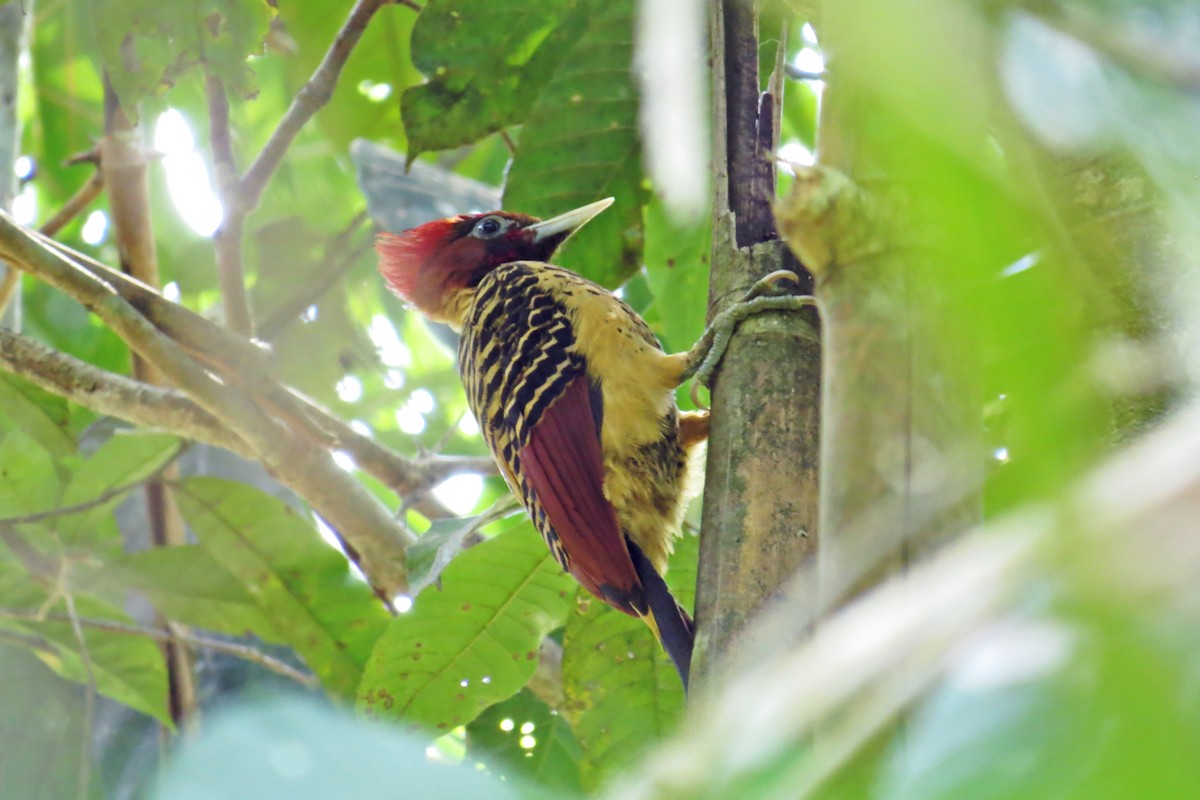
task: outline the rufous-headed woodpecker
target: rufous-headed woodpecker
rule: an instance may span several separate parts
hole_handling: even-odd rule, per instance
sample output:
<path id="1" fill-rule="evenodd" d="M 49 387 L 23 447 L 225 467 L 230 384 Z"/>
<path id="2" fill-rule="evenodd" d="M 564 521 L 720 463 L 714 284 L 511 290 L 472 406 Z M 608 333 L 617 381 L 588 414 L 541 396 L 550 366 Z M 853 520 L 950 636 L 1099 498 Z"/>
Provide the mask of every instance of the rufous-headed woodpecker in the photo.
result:
<path id="1" fill-rule="evenodd" d="M 685 511 L 692 450 L 708 436 L 707 412 L 680 413 L 673 394 L 689 367 L 688 353 L 668 355 L 638 313 L 605 288 L 546 261 L 571 234 L 612 203 L 609 198 L 544 221 L 522 214 L 497 211 L 438 220 L 396 235 L 379 235 L 380 270 L 392 290 L 429 318 L 460 330 L 459 367 L 470 407 L 498 464 L 560 565 L 594 595 L 623 612 L 641 617 L 655 631 L 686 685 L 694 637 L 693 621 L 672 597 L 662 577 Z"/>

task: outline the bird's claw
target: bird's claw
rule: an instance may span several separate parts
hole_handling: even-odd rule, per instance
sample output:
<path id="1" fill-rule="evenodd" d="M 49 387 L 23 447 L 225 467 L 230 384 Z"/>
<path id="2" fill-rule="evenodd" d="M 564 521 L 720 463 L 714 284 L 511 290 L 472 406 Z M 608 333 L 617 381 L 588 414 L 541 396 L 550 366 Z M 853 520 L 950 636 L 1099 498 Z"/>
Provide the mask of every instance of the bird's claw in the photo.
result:
<path id="1" fill-rule="evenodd" d="M 799 277 L 790 270 L 777 270 L 756 281 L 741 301 L 720 313 L 689 353 L 681 382 L 692 378 L 691 398 L 698 408 L 705 408 L 698 396 L 698 385 L 709 386 L 712 375 L 722 358 L 734 331 L 740 323 L 749 317 L 764 311 L 797 310 L 815 305 L 815 297 L 796 293 L 802 290 Z"/>

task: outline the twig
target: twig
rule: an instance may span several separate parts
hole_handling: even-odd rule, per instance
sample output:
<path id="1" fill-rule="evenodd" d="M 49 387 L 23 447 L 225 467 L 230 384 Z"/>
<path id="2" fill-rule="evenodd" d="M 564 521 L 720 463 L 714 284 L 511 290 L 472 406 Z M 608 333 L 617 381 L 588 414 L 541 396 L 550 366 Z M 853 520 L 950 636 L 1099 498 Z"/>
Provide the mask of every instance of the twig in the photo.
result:
<path id="1" fill-rule="evenodd" d="M 40 226 L 40 232 L 47 236 L 54 236 L 93 201 L 98 197 L 104 186 L 104 177 L 103 172 L 97 169 L 91 175 L 86 183 L 52 216 Z"/>
<path id="2" fill-rule="evenodd" d="M 246 644 L 221 640 L 189 633 L 178 633 L 165 629 L 103 619 L 82 617 L 77 619 L 81 626 L 112 633 L 141 636 L 164 642 L 176 642 L 190 646 L 231 655 L 256 664 L 306 686 L 318 685 L 315 676 L 297 669 L 280 660 Z M 34 622 L 55 621 L 65 621 L 64 615 L 50 613 L 42 614 L 27 610 L 0 608 L 0 618 Z"/>
<path id="3" fill-rule="evenodd" d="M 247 337 L 254 336 L 254 325 L 246 289 L 242 248 L 245 214 L 238 206 L 238 175 L 232 147 L 227 93 L 221 79 L 211 73 L 206 76 L 206 88 L 210 125 L 210 137 L 218 194 L 224 210 L 224 216 L 214 236 L 219 284 L 225 321 L 228 328 Z"/>
<path id="4" fill-rule="evenodd" d="M 333 236 L 325 248 L 321 260 L 325 266 L 314 279 L 305 283 L 289 298 L 280 303 L 258 327 L 258 334 L 263 340 L 272 341 L 297 320 L 303 311 L 316 303 L 353 268 L 360 257 L 372 247 L 371 238 L 365 236 L 354 246 L 350 246 L 350 239 L 370 216 L 365 209 L 356 214 L 343 230 Z"/>
<path id="5" fill-rule="evenodd" d="M 80 760 L 78 794 L 79 800 L 85 800 L 90 796 L 91 756 L 91 746 L 94 722 L 94 713 L 97 690 L 94 669 L 90 656 L 90 652 L 82 628 L 73 595 L 70 591 L 65 591 L 63 596 L 71 629 L 80 652 L 80 659 L 85 671 L 86 685 L 82 726 L 81 756 Z M 66 570 L 66 562 L 63 562 L 63 569 Z"/>
<path id="6" fill-rule="evenodd" d="M 517 145 L 506 130 L 502 129 L 498 132 L 501 138 L 511 155 L 515 155 L 517 150 Z"/>
<path id="7" fill-rule="evenodd" d="M 48 391 L 99 413 L 125 420 L 139 426 L 169 432 L 187 439 L 221 447 L 248 458 L 255 458 L 245 441 L 231 432 L 218 420 L 178 390 L 157 387 L 102 370 L 31 339 L 0 327 L 0 368 L 22 377 Z"/>
<path id="8" fill-rule="evenodd" d="M 226 209 L 226 214 L 242 217 L 258 205 L 265 187 L 297 134 L 314 114 L 329 101 L 346 61 L 374 15 L 381 7 L 387 4 L 387 0 L 358 0 L 320 64 L 308 81 L 300 90 L 260 153 L 238 182 L 237 205 Z"/>

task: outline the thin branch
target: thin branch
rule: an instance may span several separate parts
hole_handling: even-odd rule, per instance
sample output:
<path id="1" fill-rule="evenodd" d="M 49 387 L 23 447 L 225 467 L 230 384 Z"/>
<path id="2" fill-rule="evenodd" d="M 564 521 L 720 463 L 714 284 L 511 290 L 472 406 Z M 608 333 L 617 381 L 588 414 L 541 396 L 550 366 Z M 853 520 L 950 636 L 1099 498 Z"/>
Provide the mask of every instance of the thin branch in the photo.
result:
<path id="1" fill-rule="evenodd" d="M 234 332 L 250 337 L 254 335 L 254 325 L 246 288 L 242 249 L 245 213 L 238 207 L 238 175 L 233 152 L 229 120 L 229 105 L 226 90 L 221 79 L 211 73 L 206 76 L 206 88 L 210 125 L 210 138 L 218 195 L 224 210 L 224 216 L 214 235 L 218 277 L 225 323 Z"/>
<path id="2" fill-rule="evenodd" d="M 177 643 L 230 655 L 258 665 L 306 686 L 317 686 L 316 677 L 298 669 L 249 645 L 153 627 L 95 618 L 77 617 L 78 623 L 84 627 L 113 633 L 147 637 L 156 641 Z M 66 621 L 66 616 L 58 614 L 41 614 L 31 610 L 0 608 L 0 617 L 14 620 L 35 622 L 56 621 Z"/>
<path id="3" fill-rule="evenodd" d="M 104 186 L 104 177 L 103 172 L 97 169 L 72 197 L 53 215 L 40 226 L 40 232 L 47 236 L 54 236 L 98 197 Z"/>
<path id="4" fill-rule="evenodd" d="M 69 623 L 80 653 L 80 659 L 85 671 L 86 685 L 82 726 L 81 754 L 78 781 L 78 797 L 83 800 L 90 796 L 91 770 L 91 746 L 94 724 L 94 714 L 97 690 L 94 668 L 86 639 L 83 632 L 73 595 L 70 591 L 65 591 L 64 597 Z M 66 563 L 62 565 L 65 570 Z"/>
<path id="5" fill-rule="evenodd" d="M 242 217 L 257 205 L 266 186 L 296 136 L 313 115 L 329 101 L 348 57 L 360 39 L 372 17 L 389 0 L 358 0 L 317 69 L 297 94 L 286 113 L 258 156 L 238 182 L 238 207 L 226 208 L 226 214 Z"/>
<path id="6" fill-rule="evenodd" d="M 102 370 L 7 329 L 0 328 L 0 368 L 26 379 L 43 389 L 102 414 L 115 417 L 142 427 L 166 431 L 187 439 L 220 447 L 252 459 L 254 454 L 245 441 L 228 430 L 220 421 L 177 390 L 157 387 Z"/>
<path id="7" fill-rule="evenodd" d="M 268 341 L 273 341 L 300 317 L 304 310 L 315 304 L 353 268 L 361 256 L 372 248 L 371 237 L 365 236 L 355 245 L 351 247 L 351 238 L 370 217 L 365 209 L 356 214 L 343 230 L 331 237 L 320 260 L 325 267 L 311 280 L 298 287 L 292 296 L 283 300 L 258 327 L 258 337 Z"/>

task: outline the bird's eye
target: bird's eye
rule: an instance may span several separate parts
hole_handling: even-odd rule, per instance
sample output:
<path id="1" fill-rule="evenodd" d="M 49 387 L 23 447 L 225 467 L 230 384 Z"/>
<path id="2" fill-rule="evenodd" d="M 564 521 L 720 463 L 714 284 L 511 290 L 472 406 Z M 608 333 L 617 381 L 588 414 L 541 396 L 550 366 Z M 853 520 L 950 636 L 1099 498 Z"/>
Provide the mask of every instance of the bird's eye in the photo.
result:
<path id="1" fill-rule="evenodd" d="M 472 232 L 475 237 L 483 239 L 488 239 L 493 238 L 502 232 L 506 226 L 500 218 L 493 216 L 489 216 L 477 223 Z"/>

